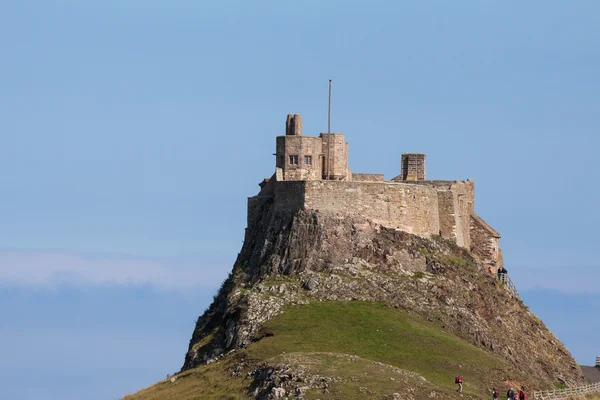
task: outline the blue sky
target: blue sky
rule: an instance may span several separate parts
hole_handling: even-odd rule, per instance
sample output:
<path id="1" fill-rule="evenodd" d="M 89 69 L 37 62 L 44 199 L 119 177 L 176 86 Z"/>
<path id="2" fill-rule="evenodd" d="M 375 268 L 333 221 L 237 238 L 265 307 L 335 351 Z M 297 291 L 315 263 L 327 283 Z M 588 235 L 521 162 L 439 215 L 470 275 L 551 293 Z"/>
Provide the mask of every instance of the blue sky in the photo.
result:
<path id="1" fill-rule="evenodd" d="M 332 130 L 344 132 L 350 145 L 350 168 L 356 172 L 384 173 L 388 179 L 398 174 L 401 152 L 426 152 L 429 179 L 473 179 L 476 184 L 476 211 L 501 233 L 506 265 L 528 303 L 582 363 L 592 363 L 600 346 L 590 332 L 600 329 L 600 272 L 596 250 L 600 195 L 596 182 L 599 121 L 600 57 L 597 38 L 600 6 L 594 1 L 563 2 L 559 1 L 500 2 L 467 0 L 459 2 L 419 1 L 227 1 L 7 0 L 0 3 L 0 211 L 0 307 L 3 317 L 0 331 L 0 397 L 15 399 L 116 399 L 179 369 L 195 322 L 230 269 L 244 238 L 246 197 L 256 194 L 259 181 L 273 173 L 275 136 L 283 133 L 286 113 L 301 113 L 306 135 L 326 130 L 327 80 L 333 78 Z"/>

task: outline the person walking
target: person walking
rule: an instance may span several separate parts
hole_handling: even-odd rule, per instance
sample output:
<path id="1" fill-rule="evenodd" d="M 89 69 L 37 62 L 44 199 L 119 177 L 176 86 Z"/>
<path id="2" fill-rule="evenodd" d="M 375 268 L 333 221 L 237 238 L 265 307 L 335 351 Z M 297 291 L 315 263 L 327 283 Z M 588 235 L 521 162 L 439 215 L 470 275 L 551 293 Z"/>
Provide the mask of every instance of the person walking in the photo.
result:
<path id="1" fill-rule="evenodd" d="M 524 386 L 522 386 L 518 396 L 519 400 L 527 400 L 527 396 L 526 395 Z"/>
<path id="2" fill-rule="evenodd" d="M 502 267 L 498 268 L 497 273 L 498 279 L 500 282 L 505 283 L 507 282 L 507 270 L 506 270 L 503 265 Z"/>
<path id="3" fill-rule="evenodd" d="M 498 390 L 494 387 L 492 392 L 493 400 L 498 400 L 499 396 L 499 394 Z"/>
<path id="4" fill-rule="evenodd" d="M 459 385 L 458 386 L 457 392 L 462 393 L 462 387 L 463 381 L 462 376 L 457 376 L 455 379 L 455 383 Z"/>
<path id="5" fill-rule="evenodd" d="M 512 387 L 507 391 L 507 400 L 514 400 L 515 394 L 515 392 Z"/>

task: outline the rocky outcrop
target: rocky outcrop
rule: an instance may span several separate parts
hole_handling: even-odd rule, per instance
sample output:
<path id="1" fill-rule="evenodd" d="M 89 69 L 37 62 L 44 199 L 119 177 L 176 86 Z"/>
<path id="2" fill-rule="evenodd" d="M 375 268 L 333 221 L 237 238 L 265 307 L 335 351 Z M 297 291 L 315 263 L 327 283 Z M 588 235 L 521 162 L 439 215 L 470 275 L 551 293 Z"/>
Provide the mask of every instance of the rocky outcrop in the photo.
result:
<path id="1" fill-rule="evenodd" d="M 283 311 L 283 306 L 321 300 L 352 301 L 382 301 L 428 320 L 440 322 L 446 330 L 493 354 L 500 356 L 531 376 L 550 384 L 561 379 L 572 385 L 585 383 L 582 371 L 566 349 L 534 314 L 523 303 L 485 271 L 479 261 L 468 252 L 452 243 L 437 237 L 426 239 L 382 226 L 363 218 L 339 218 L 332 214 L 306 210 L 293 213 L 277 212 L 267 200 L 253 214 L 246 231 L 244 244 L 230 276 L 209 308 L 199 319 L 193 334 L 183 368 L 188 369 L 210 360 L 228 350 L 243 347 L 261 338 L 261 324 Z"/>
<path id="2" fill-rule="evenodd" d="M 293 399 L 302 400 L 307 391 L 320 392 L 325 395 L 329 393 L 330 384 L 337 384 L 346 385 L 354 383 L 360 393 L 364 394 L 365 398 L 374 398 L 375 392 L 364 385 L 370 384 L 370 377 L 367 372 L 361 377 L 355 375 L 345 376 L 325 376 L 312 373 L 308 365 L 321 362 L 324 358 L 333 363 L 338 362 L 356 364 L 361 364 L 362 371 L 371 371 L 380 376 L 384 375 L 396 385 L 403 387 L 402 395 L 393 392 L 384 399 L 400 399 L 413 400 L 419 398 L 429 398 L 444 399 L 448 398 L 447 394 L 436 390 L 422 375 L 378 362 L 363 359 L 355 355 L 324 353 L 305 353 L 300 356 L 295 354 L 286 355 L 280 362 L 274 364 L 263 363 L 247 374 L 252 379 L 252 383 L 248 386 L 248 391 L 251 396 L 260 400 Z M 467 399 L 472 397 L 466 395 Z"/>

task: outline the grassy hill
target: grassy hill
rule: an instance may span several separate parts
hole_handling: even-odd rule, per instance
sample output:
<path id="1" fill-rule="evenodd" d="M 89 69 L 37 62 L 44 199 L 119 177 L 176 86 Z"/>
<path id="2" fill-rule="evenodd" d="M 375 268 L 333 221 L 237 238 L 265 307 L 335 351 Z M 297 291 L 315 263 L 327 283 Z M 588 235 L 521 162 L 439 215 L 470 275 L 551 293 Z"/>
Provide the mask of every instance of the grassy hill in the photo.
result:
<path id="1" fill-rule="evenodd" d="M 310 387 L 302 391 L 304 399 L 342 399 L 346 400 L 400 398 L 460 398 L 455 391 L 454 377 L 461 374 L 464 378 L 464 397 L 488 399 L 491 388 L 496 385 L 502 393 L 509 385 L 540 384 L 532 381 L 515 366 L 447 332 L 437 323 L 411 316 L 406 312 L 381 303 L 365 302 L 336 302 L 330 301 L 290 307 L 283 313 L 264 324 L 261 330 L 262 339 L 211 364 L 198 367 L 179 374 L 174 382 L 167 379 L 124 399 L 131 400 L 175 399 L 180 400 L 205 399 L 247 399 L 252 390 L 261 385 L 259 374 L 251 374 L 255 370 L 277 369 L 294 371 L 287 387 L 294 388 Z M 505 378 L 511 378 L 507 384 Z"/>
<path id="2" fill-rule="evenodd" d="M 587 382 L 580 368 L 564 346 L 513 292 L 508 290 L 468 251 L 441 237 L 423 238 L 382 226 L 362 218 L 341 218 L 305 210 L 292 214 L 280 212 L 267 202 L 253 216 L 246 231 L 244 244 L 231 272 L 211 304 L 197 321 L 182 368 L 176 379 L 160 382 L 131 396 L 127 400 L 165 399 L 180 400 L 203 399 L 289 399 L 320 400 L 488 398 L 494 385 L 504 394 L 508 388 L 553 389 L 560 381 L 575 386 Z M 456 375 L 464 376 L 464 393 L 458 395 L 454 381 Z"/>

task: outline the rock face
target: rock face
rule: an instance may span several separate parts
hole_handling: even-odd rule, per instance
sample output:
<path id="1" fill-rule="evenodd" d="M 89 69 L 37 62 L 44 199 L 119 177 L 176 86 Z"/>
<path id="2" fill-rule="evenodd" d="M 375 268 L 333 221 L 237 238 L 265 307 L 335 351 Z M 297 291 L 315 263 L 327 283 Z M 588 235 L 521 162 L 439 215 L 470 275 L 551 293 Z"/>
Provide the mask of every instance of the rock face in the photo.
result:
<path id="1" fill-rule="evenodd" d="M 198 320 L 182 370 L 208 362 L 228 351 L 243 347 L 260 338 L 260 327 L 265 321 L 282 312 L 284 306 L 322 300 L 347 301 L 382 301 L 428 320 L 440 321 L 445 329 L 475 345 L 512 363 L 529 375 L 550 384 L 561 379 L 571 385 L 583 384 L 585 379 L 580 368 L 565 348 L 530 310 L 491 275 L 485 272 L 480 262 L 464 249 L 440 238 L 426 239 L 385 227 L 363 218 L 341 218 L 323 212 L 302 210 L 292 213 L 277 211 L 269 200 L 254 212 L 246 230 L 244 244 L 231 273 L 212 304 Z"/>

